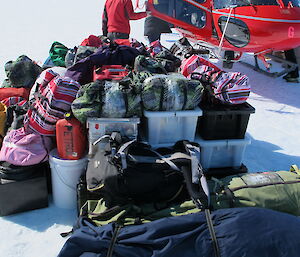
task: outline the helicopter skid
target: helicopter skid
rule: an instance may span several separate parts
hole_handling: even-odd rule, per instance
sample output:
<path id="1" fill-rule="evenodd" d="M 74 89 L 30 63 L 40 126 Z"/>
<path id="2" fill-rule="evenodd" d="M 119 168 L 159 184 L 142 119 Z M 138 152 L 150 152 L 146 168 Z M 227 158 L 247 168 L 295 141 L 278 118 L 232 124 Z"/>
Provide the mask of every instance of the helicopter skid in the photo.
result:
<path id="1" fill-rule="evenodd" d="M 276 62 L 281 64 L 282 69 L 281 71 L 277 71 L 271 72 L 272 71 L 264 66 L 264 68 L 261 68 L 259 65 L 257 56 L 253 56 L 255 64 L 253 64 L 240 60 L 239 63 L 240 63 L 248 67 L 249 67 L 258 72 L 266 75 L 270 77 L 279 77 L 292 71 L 298 67 L 298 65 L 296 64 L 281 58 L 277 56 L 275 56 L 271 54 L 266 54 L 265 57 Z"/>

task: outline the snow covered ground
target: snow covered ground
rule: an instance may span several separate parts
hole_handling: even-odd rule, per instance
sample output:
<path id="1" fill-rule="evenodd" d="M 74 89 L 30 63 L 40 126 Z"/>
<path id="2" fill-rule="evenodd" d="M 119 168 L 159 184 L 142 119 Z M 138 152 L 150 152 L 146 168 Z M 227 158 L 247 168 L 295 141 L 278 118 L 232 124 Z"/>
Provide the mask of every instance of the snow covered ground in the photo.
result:
<path id="1" fill-rule="evenodd" d="M 1 4 L 0 19 L 1 28 L 0 55 L 0 82 L 5 78 L 4 67 L 5 62 L 16 59 L 20 54 L 25 54 L 42 64 L 48 56 L 48 52 L 53 41 L 58 41 L 69 47 L 77 45 L 90 34 L 101 35 L 101 18 L 104 0 L 90 0 L 86 2 L 75 0 L 51 0 L 43 3 L 37 0 L 16 1 L 7 1 Z M 235 64 L 233 70 L 241 72 L 249 76 L 252 88 L 252 92 L 248 102 L 256 109 L 256 113 L 251 115 L 247 130 L 252 142 L 246 149 L 243 162 L 248 168 L 250 172 L 276 170 L 287 170 L 291 164 L 300 164 L 300 135 L 299 131 L 300 125 L 300 84 L 292 83 L 287 83 L 281 78 L 271 78 L 256 72 L 240 64 Z M 66 239 L 60 238 L 60 233 L 69 231 L 76 218 L 76 211 L 59 209 L 50 203 L 50 207 L 0 218 L 0 256 L 11 257 L 52 257 L 56 256 Z M 132 22 L 132 31 L 131 36 L 143 42 L 143 20 Z M 279 64 L 274 64 L 275 69 Z"/>

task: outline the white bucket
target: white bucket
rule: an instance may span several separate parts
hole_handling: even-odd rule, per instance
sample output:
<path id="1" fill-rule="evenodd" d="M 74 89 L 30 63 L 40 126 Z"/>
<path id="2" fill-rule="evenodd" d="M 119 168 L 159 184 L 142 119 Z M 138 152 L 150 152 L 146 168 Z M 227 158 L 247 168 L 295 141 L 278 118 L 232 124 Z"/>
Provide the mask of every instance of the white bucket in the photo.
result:
<path id="1" fill-rule="evenodd" d="M 75 209 L 77 205 L 77 184 L 81 175 L 83 174 L 86 168 L 88 161 L 87 157 L 77 160 L 67 160 L 59 158 L 57 153 L 57 149 L 55 149 L 50 152 L 49 159 L 51 170 L 52 187 L 53 201 L 56 206 L 60 208 L 69 209 Z"/>

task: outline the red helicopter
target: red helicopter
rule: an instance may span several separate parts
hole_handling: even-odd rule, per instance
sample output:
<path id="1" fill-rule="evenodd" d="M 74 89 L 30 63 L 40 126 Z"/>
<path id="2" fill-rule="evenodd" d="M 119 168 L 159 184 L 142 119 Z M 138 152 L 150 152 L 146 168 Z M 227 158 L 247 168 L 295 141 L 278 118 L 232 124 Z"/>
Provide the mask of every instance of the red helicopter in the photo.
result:
<path id="1" fill-rule="evenodd" d="M 218 49 L 219 55 L 221 50 L 225 50 L 224 60 L 223 64 L 227 64 L 228 68 L 232 67 L 232 61 L 238 60 L 244 52 L 253 52 L 257 63 L 257 57 L 268 65 L 265 59 L 265 55 L 274 51 L 279 51 L 291 49 L 300 46 L 300 0 L 148 0 L 147 4 L 147 8 L 152 15 L 162 19 L 174 25 L 182 35 L 195 42 L 204 42 Z"/>

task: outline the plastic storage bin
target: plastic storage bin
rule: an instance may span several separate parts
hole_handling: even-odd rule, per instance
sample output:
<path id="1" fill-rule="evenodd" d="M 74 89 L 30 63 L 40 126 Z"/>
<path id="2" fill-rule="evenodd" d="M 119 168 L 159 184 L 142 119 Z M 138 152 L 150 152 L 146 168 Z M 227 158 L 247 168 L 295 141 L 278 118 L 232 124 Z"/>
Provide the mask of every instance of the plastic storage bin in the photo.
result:
<path id="1" fill-rule="evenodd" d="M 223 178 L 227 176 L 230 176 L 243 173 L 248 173 L 248 168 L 243 164 L 242 163 L 240 167 L 228 167 L 214 168 L 210 168 L 205 170 L 205 175 L 207 179 L 211 179 L 211 177 L 219 178 Z"/>
<path id="2" fill-rule="evenodd" d="M 228 139 L 240 139 L 244 138 L 247 128 L 250 114 L 255 113 L 255 108 L 247 103 L 231 106 L 224 105 L 208 106 L 202 105 L 200 106 L 204 114 L 198 119 L 197 128 L 197 134 L 202 138 L 207 140 Z"/>
<path id="3" fill-rule="evenodd" d="M 201 138 L 196 138 L 195 142 L 197 142 L 200 146 L 200 161 L 204 169 L 214 168 L 229 167 L 239 167 L 241 166 L 245 150 L 247 145 L 251 143 L 250 137 L 245 136 L 245 139 L 237 139 L 215 140 L 205 140 Z"/>
<path id="4" fill-rule="evenodd" d="M 177 111 L 171 112 L 168 111 L 162 112 L 144 111 L 144 115 L 146 119 L 144 123 L 143 133 L 147 142 L 153 147 L 168 146 L 172 145 L 179 140 L 184 140 L 194 141 L 195 137 L 196 128 L 197 122 L 198 117 L 202 115 L 202 109 L 198 108 L 194 110 Z"/>
<path id="5" fill-rule="evenodd" d="M 87 121 L 88 134 L 89 148 L 89 153 L 91 153 L 91 151 L 95 148 L 91 145 L 102 136 L 111 134 L 113 132 L 118 131 L 120 132 L 122 136 L 126 136 L 130 138 L 130 139 L 134 139 L 137 138 L 138 134 L 138 124 L 140 123 L 140 119 L 138 118 L 88 118 Z M 99 145 L 101 149 L 101 144 L 97 144 Z"/>
<path id="6" fill-rule="evenodd" d="M 102 136 L 108 134 L 110 134 L 115 131 L 119 131 L 120 132 L 122 136 L 126 136 L 133 139 L 137 138 L 138 132 L 138 124 L 140 123 L 140 119 L 138 118 L 88 118 L 87 121 L 87 127 L 89 131 L 88 133 L 89 135 L 89 139 L 94 139 L 96 140 Z"/>

